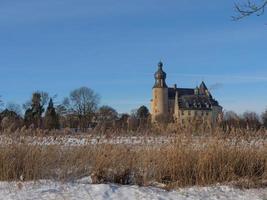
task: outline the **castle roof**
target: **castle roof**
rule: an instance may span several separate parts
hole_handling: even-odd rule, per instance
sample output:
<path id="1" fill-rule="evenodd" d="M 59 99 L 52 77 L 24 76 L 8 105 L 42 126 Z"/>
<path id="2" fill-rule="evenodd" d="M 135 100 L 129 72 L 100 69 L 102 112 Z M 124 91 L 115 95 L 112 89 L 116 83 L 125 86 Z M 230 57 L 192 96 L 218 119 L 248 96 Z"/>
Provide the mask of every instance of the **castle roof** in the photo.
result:
<path id="1" fill-rule="evenodd" d="M 180 97 L 186 95 L 194 95 L 194 89 L 188 88 L 175 88 L 177 89 L 173 88 L 168 88 L 168 95 L 169 99 L 175 99 L 175 95 L 177 90 L 178 92 L 178 97 Z"/>
<path id="2" fill-rule="evenodd" d="M 208 92 L 208 89 L 204 82 L 202 81 L 199 87 L 199 90 L 200 94 L 205 94 L 206 92 L 207 90 Z"/>
<path id="3" fill-rule="evenodd" d="M 208 90 L 204 82 L 202 82 L 199 87 L 200 88 L 197 87 L 198 92 L 195 91 L 195 89 L 187 88 L 168 88 L 168 98 L 171 100 L 175 100 L 176 92 L 178 92 L 178 101 L 179 107 L 180 109 L 189 110 L 211 110 L 213 106 L 220 106 L 218 102 L 211 96 L 209 92 L 205 92 L 208 91 Z"/>
<path id="4" fill-rule="evenodd" d="M 205 95 L 183 95 L 185 96 L 181 96 L 178 101 L 179 105 L 179 108 L 183 109 L 194 110 L 211 110 L 213 106 L 219 106 L 218 102 L 215 100 Z"/>

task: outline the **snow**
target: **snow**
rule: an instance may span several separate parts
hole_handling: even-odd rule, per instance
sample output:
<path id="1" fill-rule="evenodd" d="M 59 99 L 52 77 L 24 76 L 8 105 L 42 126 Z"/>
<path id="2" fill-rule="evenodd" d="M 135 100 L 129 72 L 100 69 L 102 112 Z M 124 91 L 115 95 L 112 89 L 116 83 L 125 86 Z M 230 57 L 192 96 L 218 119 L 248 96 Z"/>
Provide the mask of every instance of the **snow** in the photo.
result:
<path id="1" fill-rule="evenodd" d="M 33 200 L 37 199 L 44 200 L 62 200 L 111 200 L 115 199 L 126 200 L 165 200 L 169 199 L 176 200 L 227 200 L 267 200 L 267 189 L 256 189 L 242 190 L 228 186 L 193 187 L 181 189 L 174 191 L 166 191 L 158 188 L 150 187 L 129 186 L 125 186 L 110 184 L 90 184 L 90 179 L 84 178 L 78 181 L 69 183 L 63 183 L 47 180 L 43 180 L 36 182 L 0 182 L 0 199 L 11 200 L 23 200 L 21 199 Z"/>
<path id="2" fill-rule="evenodd" d="M 213 142 L 217 142 L 216 138 L 208 137 L 201 137 L 195 136 L 189 141 L 188 138 L 179 137 L 171 136 L 118 136 L 108 137 L 102 136 L 82 135 L 48 136 L 20 136 L 0 135 L 0 146 L 15 144 L 39 145 L 43 146 L 51 145 L 74 146 L 82 146 L 104 144 L 114 144 L 137 145 L 165 145 L 173 143 L 178 139 L 178 141 L 185 144 L 189 142 L 194 146 L 197 147 L 202 147 Z M 234 139 L 228 140 L 220 140 L 221 142 L 230 146 L 232 145 L 235 146 L 235 145 L 251 147 L 255 147 L 259 148 L 267 146 L 267 138 L 262 138 L 254 138 L 247 141 Z"/>
<path id="3" fill-rule="evenodd" d="M 123 144 L 138 145 L 143 144 L 148 145 L 161 144 L 165 144 L 169 143 L 174 139 L 171 137 L 166 137 L 162 136 L 156 137 L 147 137 L 137 136 L 139 137 L 131 136 L 116 136 L 109 138 L 108 138 L 104 136 L 91 136 L 87 135 L 73 136 L 69 135 L 63 136 L 45 136 L 41 137 L 35 136 L 22 136 L 14 137 L 6 135 L 0 135 L 0 145 L 20 144 L 39 145 L 52 145 L 75 146 L 95 145 L 100 144 Z"/>

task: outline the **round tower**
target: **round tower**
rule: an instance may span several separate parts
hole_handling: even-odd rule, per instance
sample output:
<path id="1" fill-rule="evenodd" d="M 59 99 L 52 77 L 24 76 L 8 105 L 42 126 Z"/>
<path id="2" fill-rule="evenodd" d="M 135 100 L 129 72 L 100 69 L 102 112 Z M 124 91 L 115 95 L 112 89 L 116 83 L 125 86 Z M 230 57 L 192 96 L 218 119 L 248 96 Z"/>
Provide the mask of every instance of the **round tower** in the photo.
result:
<path id="1" fill-rule="evenodd" d="M 166 79 L 166 74 L 163 70 L 163 63 L 161 62 L 159 62 L 157 71 L 154 75 L 155 81 L 155 83 L 152 90 L 152 96 L 153 98 L 151 103 L 152 121 L 156 121 L 157 119 L 162 117 L 165 118 L 168 116 L 168 87 L 165 81 Z"/>

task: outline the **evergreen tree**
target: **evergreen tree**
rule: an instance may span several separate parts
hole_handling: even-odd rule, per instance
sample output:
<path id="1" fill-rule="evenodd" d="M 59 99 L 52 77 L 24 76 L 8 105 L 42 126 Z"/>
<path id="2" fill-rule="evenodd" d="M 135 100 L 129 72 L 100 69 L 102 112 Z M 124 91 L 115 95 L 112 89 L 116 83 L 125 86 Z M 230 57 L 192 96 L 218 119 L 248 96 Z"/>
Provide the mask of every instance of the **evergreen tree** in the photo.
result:
<path id="1" fill-rule="evenodd" d="M 59 117 L 54 107 L 52 98 L 50 98 L 49 104 L 46 111 L 44 120 L 45 124 L 45 128 L 50 130 L 53 129 L 59 129 L 60 125 L 59 121 Z"/>
<path id="2" fill-rule="evenodd" d="M 147 107 L 143 105 L 144 106 L 139 107 L 136 112 L 136 116 L 138 120 L 139 124 L 140 127 L 144 127 L 144 126 L 148 125 L 149 117 L 150 114 L 148 109 Z"/>
<path id="3" fill-rule="evenodd" d="M 147 119 L 149 116 L 149 111 L 147 107 L 143 105 L 144 106 L 139 107 L 136 114 L 138 119 Z"/>
<path id="4" fill-rule="evenodd" d="M 26 110 L 25 115 L 24 121 L 27 126 L 33 124 L 35 128 L 40 128 L 41 126 L 42 118 L 42 114 L 44 111 L 43 105 L 42 102 L 42 97 L 40 92 L 34 92 L 32 96 L 31 107 Z"/>
<path id="5" fill-rule="evenodd" d="M 117 119 L 118 115 L 117 111 L 113 108 L 109 106 L 104 106 L 106 105 L 102 106 L 101 106 L 98 111 L 97 113 L 97 117 L 98 121 L 104 122 L 105 121 L 111 121 Z"/>

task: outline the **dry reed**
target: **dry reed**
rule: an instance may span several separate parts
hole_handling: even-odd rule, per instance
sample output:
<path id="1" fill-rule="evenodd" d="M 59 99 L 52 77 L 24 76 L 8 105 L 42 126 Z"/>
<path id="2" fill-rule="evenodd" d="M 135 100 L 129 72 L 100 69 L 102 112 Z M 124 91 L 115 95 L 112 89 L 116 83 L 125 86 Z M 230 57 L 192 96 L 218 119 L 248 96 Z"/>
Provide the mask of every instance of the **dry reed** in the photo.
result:
<path id="1" fill-rule="evenodd" d="M 55 146 L 51 145 L 45 146 L 23 145 L 7 145 L 0 148 L 0 180 L 4 181 L 17 180 L 21 179 L 26 180 L 53 179 L 67 181 L 74 180 L 86 176 L 91 176 L 95 183 L 104 183 L 109 182 L 123 184 L 128 184 L 149 185 L 156 182 L 165 184 L 167 188 L 171 188 L 179 186 L 202 185 L 207 185 L 217 183 L 228 183 L 234 181 L 238 181 L 247 180 L 252 183 L 267 180 L 267 145 L 260 148 L 253 146 L 244 146 L 236 144 L 230 146 L 216 138 L 203 146 L 194 146 L 190 140 L 186 142 L 182 142 L 178 140 L 171 144 L 163 145 L 145 146 L 136 146 L 120 144 L 113 144 L 91 145 L 72 147 Z"/>

